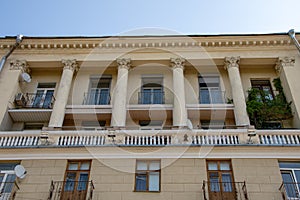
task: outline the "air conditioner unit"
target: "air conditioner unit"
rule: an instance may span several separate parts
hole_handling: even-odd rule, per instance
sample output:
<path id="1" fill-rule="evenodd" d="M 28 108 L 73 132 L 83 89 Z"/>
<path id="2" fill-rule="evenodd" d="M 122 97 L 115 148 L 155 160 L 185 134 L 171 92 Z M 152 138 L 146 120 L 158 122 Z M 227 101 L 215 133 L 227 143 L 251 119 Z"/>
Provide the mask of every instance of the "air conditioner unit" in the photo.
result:
<path id="1" fill-rule="evenodd" d="M 26 104 L 26 99 L 24 95 L 25 94 L 19 93 L 15 96 L 15 103 L 17 106 L 24 107 Z"/>

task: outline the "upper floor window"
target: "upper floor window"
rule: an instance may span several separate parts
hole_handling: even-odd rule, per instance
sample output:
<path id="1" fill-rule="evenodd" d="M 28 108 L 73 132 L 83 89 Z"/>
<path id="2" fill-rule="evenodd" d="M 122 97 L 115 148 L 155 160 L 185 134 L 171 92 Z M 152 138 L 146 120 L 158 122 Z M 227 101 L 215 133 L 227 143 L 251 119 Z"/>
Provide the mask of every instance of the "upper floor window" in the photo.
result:
<path id="1" fill-rule="evenodd" d="M 163 77 L 161 76 L 146 76 L 142 77 L 142 84 L 141 91 L 139 97 L 139 103 L 142 104 L 164 104 L 164 98 L 163 81 Z"/>
<path id="2" fill-rule="evenodd" d="M 202 75 L 200 76 L 199 77 L 199 96 L 200 104 L 215 104 L 224 103 L 224 92 L 221 91 L 220 82 L 220 77 L 217 75 Z"/>
<path id="3" fill-rule="evenodd" d="M 100 77 L 91 77 L 90 79 L 90 83 L 89 92 L 85 94 L 84 104 L 89 105 L 108 105 L 110 102 L 110 93 L 111 75 L 103 75 Z"/>
<path id="4" fill-rule="evenodd" d="M 258 100 L 263 100 L 261 101 L 268 100 L 273 100 L 274 98 L 274 97 L 270 81 L 268 80 L 251 80 L 251 84 L 252 88 L 258 89 L 260 92 L 259 96 L 258 97 L 257 96 Z"/>
<path id="5" fill-rule="evenodd" d="M 160 171 L 161 173 L 160 166 L 160 161 L 156 160 L 138 160 L 136 163 L 135 183 L 135 191 L 152 192 L 159 192 L 160 190 Z"/>
<path id="6" fill-rule="evenodd" d="M 299 199 L 300 197 L 300 172 L 300 163 L 298 162 L 279 162 L 280 172 L 281 170 L 281 175 L 283 180 L 283 184 L 280 189 L 288 199 Z"/>
<path id="7" fill-rule="evenodd" d="M 0 185 L 1 197 L 0 199 L 14 199 L 15 197 L 16 192 L 18 188 L 15 182 L 16 176 L 14 170 L 14 169 L 17 164 L 18 163 L 0 163 Z"/>
<path id="8" fill-rule="evenodd" d="M 33 96 L 33 98 L 29 98 L 33 100 L 32 105 L 33 108 L 52 108 L 54 97 L 53 97 L 56 84 L 57 83 L 38 83 L 36 91 L 36 93 L 31 95 Z M 26 94 L 30 96 L 31 94 Z"/>

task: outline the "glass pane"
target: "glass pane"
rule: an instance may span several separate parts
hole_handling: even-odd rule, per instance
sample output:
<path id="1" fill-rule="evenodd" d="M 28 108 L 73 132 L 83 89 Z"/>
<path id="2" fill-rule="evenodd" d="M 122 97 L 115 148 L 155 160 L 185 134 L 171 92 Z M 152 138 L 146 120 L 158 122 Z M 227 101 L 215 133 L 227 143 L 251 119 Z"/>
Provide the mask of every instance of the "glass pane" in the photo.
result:
<path id="1" fill-rule="evenodd" d="M 287 196 L 291 198 L 292 197 L 294 198 L 298 196 L 297 189 L 296 185 L 293 179 L 291 172 L 287 171 L 283 171 L 285 172 L 281 172 L 283 181 Z"/>
<path id="2" fill-rule="evenodd" d="M 87 189 L 88 179 L 88 172 L 84 172 L 80 173 L 80 174 L 78 182 L 77 191 L 83 191 Z"/>
<path id="3" fill-rule="evenodd" d="M 217 162 L 209 162 L 208 165 L 208 170 L 218 170 Z"/>
<path id="4" fill-rule="evenodd" d="M 37 93 L 36 93 L 34 101 L 32 107 L 37 108 L 39 108 L 43 98 L 44 90 L 37 90 Z"/>
<path id="5" fill-rule="evenodd" d="M 10 193 L 12 190 L 15 184 L 14 185 L 15 178 L 16 180 L 16 175 L 14 174 L 8 174 L 6 179 L 5 182 L 3 190 L 4 193 Z"/>
<path id="6" fill-rule="evenodd" d="M 0 183 L 3 181 L 4 177 L 5 174 L 0 174 Z"/>
<path id="7" fill-rule="evenodd" d="M 220 187 L 219 182 L 218 173 L 209 173 L 210 190 L 210 191 L 215 192 L 220 192 Z"/>
<path id="8" fill-rule="evenodd" d="M 146 179 L 147 181 L 146 174 L 137 174 L 136 177 L 136 191 L 146 191 L 147 189 L 147 184 Z"/>
<path id="9" fill-rule="evenodd" d="M 142 104 L 151 104 L 151 98 L 152 94 L 151 96 L 151 90 L 147 89 L 143 89 L 142 93 L 140 94 L 142 94 L 141 99 L 142 97 Z"/>
<path id="10" fill-rule="evenodd" d="M 0 170 L 14 170 L 15 166 L 19 164 L 17 163 L 1 163 L 0 166 Z"/>
<path id="11" fill-rule="evenodd" d="M 201 89 L 200 92 L 200 104 L 210 104 L 210 97 L 209 92 L 206 88 L 206 91 L 205 89 Z"/>
<path id="12" fill-rule="evenodd" d="M 90 162 L 83 162 L 82 164 L 81 162 L 80 170 L 89 170 L 90 164 Z"/>
<path id="13" fill-rule="evenodd" d="M 160 168 L 160 162 L 151 162 L 149 168 L 149 170 L 159 170 Z"/>
<path id="14" fill-rule="evenodd" d="M 221 91 L 218 89 L 210 89 L 210 94 L 211 102 L 216 104 L 220 104 L 224 103 L 222 91 Z"/>
<path id="15" fill-rule="evenodd" d="M 105 105 L 109 104 L 109 89 L 107 88 L 103 89 L 101 89 L 100 94 L 99 105 Z"/>
<path id="16" fill-rule="evenodd" d="M 69 163 L 68 170 L 78 170 L 78 163 Z"/>
<path id="17" fill-rule="evenodd" d="M 281 168 L 299 168 L 300 170 L 300 163 L 296 162 L 279 162 L 280 169 Z"/>
<path id="18" fill-rule="evenodd" d="M 46 94 L 45 99 L 43 104 L 43 108 L 51 108 L 52 104 L 51 106 L 52 101 L 53 93 L 54 95 L 54 90 L 48 90 Z"/>
<path id="19" fill-rule="evenodd" d="M 65 184 L 64 191 L 73 191 L 74 189 L 76 178 L 76 174 L 75 172 L 69 173 L 71 172 L 67 173 L 66 180 Z"/>
<path id="20" fill-rule="evenodd" d="M 232 185 L 231 174 L 229 173 L 222 173 L 222 187 L 224 192 L 232 192 Z"/>
<path id="21" fill-rule="evenodd" d="M 230 170 L 230 164 L 227 162 L 221 162 L 220 165 L 220 170 Z"/>
<path id="22" fill-rule="evenodd" d="M 137 170 L 147 170 L 147 162 L 138 161 L 137 164 Z"/>
<path id="23" fill-rule="evenodd" d="M 273 100 L 273 98 L 270 86 L 262 86 L 264 94 L 265 94 L 265 99 L 272 100 Z"/>
<path id="24" fill-rule="evenodd" d="M 159 191 L 159 172 L 151 172 L 149 175 L 149 191 Z"/>

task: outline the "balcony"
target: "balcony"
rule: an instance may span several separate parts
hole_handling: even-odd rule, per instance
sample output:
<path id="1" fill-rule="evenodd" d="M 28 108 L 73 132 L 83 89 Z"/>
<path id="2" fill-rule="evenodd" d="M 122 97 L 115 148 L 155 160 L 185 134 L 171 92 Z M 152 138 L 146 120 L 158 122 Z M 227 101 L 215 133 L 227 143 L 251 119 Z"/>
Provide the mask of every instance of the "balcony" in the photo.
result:
<path id="1" fill-rule="evenodd" d="M 300 183 L 293 182 L 287 183 L 285 182 L 284 184 L 283 182 L 279 189 L 282 195 L 282 199 L 285 200 L 300 200 L 300 192 L 299 194 Z"/>
<path id="2" fill-rule="evenodd" d="M 15 199 L 16 194 L 19 189 L 19 187 L 16 182 L 2 182 L 0 185 L 0 200 L 11 200 Z"/>
<path id="3" fill-rule="evenodd" d="M 92 200 L 93 196 L 94 186 L 92 181 L 52 181 L 51 184 L 49 192 L 48 200 L 69 200 L 73 199 L 80 200 Z"/>
<path id="4" fill-rule="evenodd" d="M 99 90 L 101 91 L 97 91 L 89 92 L 84 94 L 84 98 L 83 105 L 109 105 L 110 103 L 110 94 L 108 90 Z"/>
<path id="5" fill-rule="evenodd" d="M 164 92 L 160 91 L 150 91 L 144 90 L 146 91 L 139 92 L 139 98 L 138 100 L 139 104 L 164 104 L 165 102 L 165 97 Z"/>
<path id="6" fill-rule="evenodd" d="M 55 99 L 53 95 L 53 92 L 48 92 L 46 93 L 18 93 L 15 97 L 14 101 L 15 105 L 15 108 L 12 108 L 8 111 L 14 122 L 42 122 L 49 121 L 54 103 Z"/>
<path id="7" fill-rule="evenodd" d="M 249 200 L 248 196 L 245 182 L 213 182 L 203 181 L 203 185 L 202 188 L 203 192 L 204 200 L 221 200 L 225 199 L 236 200 Z"/>

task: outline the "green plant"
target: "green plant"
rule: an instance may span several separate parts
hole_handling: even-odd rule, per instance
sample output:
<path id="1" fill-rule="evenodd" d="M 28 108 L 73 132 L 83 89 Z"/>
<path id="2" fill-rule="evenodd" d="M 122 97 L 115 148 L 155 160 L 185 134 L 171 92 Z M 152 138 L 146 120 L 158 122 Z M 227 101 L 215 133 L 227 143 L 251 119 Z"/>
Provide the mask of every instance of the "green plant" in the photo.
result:
<path id="1" fill-rule="evenodd" d="M 262 128 L 264 123 L 271 121 L 281 121 L 292 117 L 291 102 L 287 102 L 286 98 L 284 94 L 280 79 L 276 77 L 273 82 L 277 92 L 277 96 L 276 94 L 272 99 L 268 94 L 261 90 L 254 88 L 248 89 L 248 98 L 246 102 L 247 107 L 247 111 L 250 119 L 251 124 L 254 124 L 256 128 Z"/>

